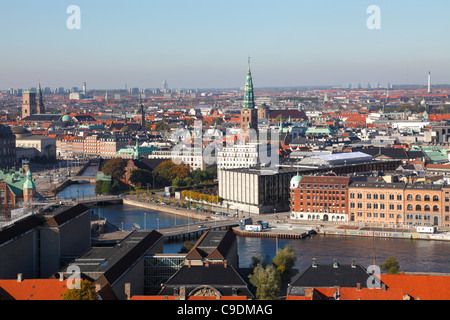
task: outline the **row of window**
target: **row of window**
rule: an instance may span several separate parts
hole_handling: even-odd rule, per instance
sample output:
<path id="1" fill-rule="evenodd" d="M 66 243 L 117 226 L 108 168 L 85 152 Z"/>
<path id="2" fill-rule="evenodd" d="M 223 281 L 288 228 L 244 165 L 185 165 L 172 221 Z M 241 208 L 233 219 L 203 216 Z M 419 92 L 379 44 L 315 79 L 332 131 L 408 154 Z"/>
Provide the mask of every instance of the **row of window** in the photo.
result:
<path id="1" fill-rule="evenodd" d="M 416 220 L 422 220 L 422 217 L 423 217 L 423 220 L 431 220 L 431 217 L 426 215 L 423 216 L 422 215 L 417 215 L 418 214 L 414 215 L 406 215 L 406 219 L 409 220 L 415 219 Z"/>
<path id="2" fill-rule="evenodd" d="M 386 214 L 384 213 L 376 213 L 378 212 L 370 213 L 372 212 L 367 212 L 366 214 L 365 212 L 365 216 L 369 218 L 386 218 Z M 393 219 L 395 218 L 395 214 L 388 214 L 389 219 Z M 363 217 L 364 215 L 364 213 L 360 212 L 358 212 L 357 215 L 357 217 Z M 397 217 L 397 219 L 401 219 L 402 217 L 402 215 L 398 214 Z"/>
<path id="3" fill-rule="evenodd" d="M 366 205 L 366 209 L 378 209 L 383 210 L 386 208 L 385 204 L 380 204 L 376 203 L 372 204 L 373 203 L 367 203 Z M 398 203 L 396 207 L 395 204 L 389 204 L 389 210 L 393 210 L 397 209 L 398 210 L 402 210 L 402 205 Z M 354 202 L 350 203 L 350 208 L 356 208 L 361 209 L 363 208 L 363 204 L 361 203 L 352 203 Z"/>
<path id="4" fill-rule="evenodd" d="M 309 189 L 311 189 L 312 186 L 315 189 L 339 189 L 339 185 L 321 185 L 313 184 L 315 185 L 307 184 L 306 184 L 306 188 Z M 305 187 L 305 185 L 304 184 L 300 184 L 299 188 L 302 189 Z M 340 185 L 341 190 L 342 189 L 346 189 L 346 185 Z"/>
<path id="5" fill-rule="evenodd" d="M 321 191 L 317 190 L 318 191 L 313 190 L 312 193 L 313 194 L 340 194 L 345 195 L 345 191 L 341 191 L 341 192 L 332 190 L 334 191 L 320 190 Z M 306 190 L 307 195 L 308 194 L 311 194 L 311 192 L 310 190 Z M 300 194 L 303 194 L 303 190 L 300 190 Z"/>
<path id="6" fill-rule="evenodd" d="M 433 209 L 433 212 L 439 212 L 439 206 L 435 205 L 434 205 L 432 209 Z M 415 211 L 422 211 L 422 209 L 421 205 L 416 205 L 415 207 Z M 429 205 L 425 205 L 424 207 L 424 211 L 431 211 L 431 207 Z M 407 207 L 408 212 L 409 211 L 413 211 L 413 205 L 409 204 Z"/>
<path id="7" fill-rule="evenodd" d="M 409 201 L 413 201 L 414 198 L 413 195 L 409 194 L 407 197 L 408 202 Z M 415 197 L 415 201 L 422 201 L 422 199 L 421 195 L 416 195 Z M 429 195 L 425 195 L 423 201 L 430 201 L 431 199 Z M 438 200 L 439 202 L 439 196 L 435 195 L 433 197 L 433 201 L 437 202 Z"/>
<path id="8" fill-rule="evenodd" d="M 308 207 L 312 206 L 311 205 L 311 203 L 313 207 L 325 207 L 323 208 L 332 207 L 338 207 L 345 208 L 345 203 L 329 203 L 309 202 L 301 202 L 300 205 L 304 207 L 305 205 Z M 295 203 L 291 203 L 292 208 L 294 204 Z"/>
<path id="9" fill-rule="evenodd" d="M 372 199 L 376 200 L 380 199 L 381 200 L 385 200 L 385 194 L 373 194 L 367 193 L 366 195 L 366 199 Z M 402 199 L 402 195 L 401 194 L 397 194 L 396 196 L 393 194 L 389 194 L 389 200 L 395 200 L 395 198 L 399 201 L 403 200 Z M 355 196 L 357 199 L 361 199 L 363 198 L 363 194 L 359 193 L 355 195 L 355 193 L 350 193 L 350 197 L 351 199 L 355 199 Z"/>
<path id="10" fill-rule="evenodd" d="M 313 201 L 314 200 L 318 200 L 323 201 L 321 200 L 328 201 L 337 201 L 342 200 L 340 201 L 345 201 L 345 197 L 333 196 L 328 196 L 330 197 L 324 196 L 309 196 L 310 195 L 306 196 L 307 201 L 308 200 L 311 200 L 311 197 Z M 302 200 L 304 199 L 303 195 L 300 195 L 300 200 Z"/>
<path id="11" fill-rule="evenodd" d="M 408 195 L 407 196 L 407 201 L 430 201 L 438 202 L 439 200 L 439 196 L 435 194 L 432 198 L 428 195 L 425 195 L 422 200 L 422 196 L 418 194 L 414 198 L 414 196 L 410 194 Z M 385 194 L 373 194 L 367 193 L 366 195 L 366 199 L 383 200 L 385 200 L 386 196 Z M 389 200 L 395 200 L 401 201 L 402 199 L 402 195 L 398 194 L 397 195 L 391 194 L 388 195 Z M 364 198 L 362 193 L 354 194 L 356 193 L 350 193 L 350 199 L 360 199 Z"/>

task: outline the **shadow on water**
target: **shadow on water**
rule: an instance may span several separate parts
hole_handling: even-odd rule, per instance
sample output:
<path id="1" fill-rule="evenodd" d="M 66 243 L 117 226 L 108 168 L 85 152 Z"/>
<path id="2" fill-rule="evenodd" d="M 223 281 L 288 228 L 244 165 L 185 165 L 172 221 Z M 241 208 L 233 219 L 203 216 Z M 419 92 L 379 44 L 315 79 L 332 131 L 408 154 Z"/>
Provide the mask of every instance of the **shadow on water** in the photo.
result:
<path id="1" fill-rule="evenodd" d="M 410 272 L 435 272 L 450 273 L 450 267 L 448 263 L 450 255 L 450 242 L 420 240 L 377 238 L 349 236 L 330 236 L 316 235 L 302 240 L 278 240 L 278 248 L 281 249 L 288 245 L 292 247 L 296 254 L 296 268 L 303 270 L 311 265 L 313 258 L 317 258 L 317 263 L 331 264 L 335 258 L 340 264 L 351 264 L 353 258 L 357 264 L 366 268 L 372 264 L 381 265 L 388 257 L 394 256 L 399 263 L 401 271 Z M 238 237 L 239 255 L 239 263 L 241 267 L 247 267 L 251 262 L 252 256 L 268 254 L 271 258 L 275 257 L 277 244 L 275 239 L 259 238 L 248 238 Z"/>

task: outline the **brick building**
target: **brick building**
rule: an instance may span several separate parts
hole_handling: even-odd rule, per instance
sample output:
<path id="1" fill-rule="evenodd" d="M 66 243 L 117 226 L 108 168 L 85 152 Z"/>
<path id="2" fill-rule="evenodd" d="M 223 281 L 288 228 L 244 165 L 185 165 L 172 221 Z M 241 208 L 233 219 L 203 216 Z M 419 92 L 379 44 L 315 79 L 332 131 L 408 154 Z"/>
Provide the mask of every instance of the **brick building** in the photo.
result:
<path id="1" fill-rule="evenodd" d="M 354 182 L 349 185 L 349 221 L 361 223 L 371 223 L 390 224 L 395 225 L 404 222 L 404 193 L 405 183 L 399 183 L 364 182 Z"/>
<path id="2" fill-rule="evenodd" d="M 292 178 L 290 187 L 291 195 L 291 218 L 301 220 L 336 221 L 346 221 L 354 223 L 372 223 L 387 226 L 407 225 L 412 226 L 450 226 L 450 187 L 435 184 L 389 183 L 378 181 L 373 182 L 353 180 L 349 177 L 302 176 L 298 175 Z"/>
<path id="3" fill-rule="evenodd" d="M 301 220 L 337 221 L 348 221 L 348 188 L 350 177 L 324 176 L 304 176 L 296 175 L 291 180 L 291 218 Z"/>

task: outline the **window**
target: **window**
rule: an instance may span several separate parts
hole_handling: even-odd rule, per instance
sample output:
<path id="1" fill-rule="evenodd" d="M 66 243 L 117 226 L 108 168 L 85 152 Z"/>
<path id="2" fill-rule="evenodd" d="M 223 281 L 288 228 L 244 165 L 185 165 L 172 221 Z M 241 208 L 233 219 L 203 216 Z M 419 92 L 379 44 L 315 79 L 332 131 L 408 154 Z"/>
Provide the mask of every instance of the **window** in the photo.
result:
<path id="1" fill-rule="evenodd" d="M 421 211 L 421 206 L 420 205 L 416 205 L 416 209 L 414 210 L 418 211 Z"/>
<path id="2" fill-rule="evenodd" d="M 415 200 L 417 201 L 421 201 L 421 196 L 420 195 L 416 195 Z"/>
<path id="3" fill-rule="evenodd" d="M 433 212 L 438 212 L 439 211 L 439 207 L 436 205 L 434 206 L 433 207 Z"/>
<path id="4" fill-rule="evenodd" d="M 397 200 L 402 200 L 402 195 L 397 195 Z"/>
<path id="5" fill-rule="evenodd" d="M 371 194 L 369 193 L 366 195 L 367 199 L 371 199 Z"/>
<path id="6" fill-rule="evenodd" d="M 430 211 L 430 206 L 429 205 L 425 205 L 424 210 L 425 211 Z"/>
<path id="7" fill-rule="evenodd" d="M 439 196 L 435 195 L 433 197 L 433 201 L 439 201 Z"/>
<path id="8" fill-rule="evenodd" d="M 430 196 L 429 195 L 425 195 L 424 197 L 424 201 L 430 201 Z"/>
<path id="9" fill-rule="evenodd" d="M 413 197 L 410 193 L 408 196 L 407 194 L 407 199 L 408 201 L 412 201 L 413 199 Z"/>
<path id="10" fill-rule="evenodd" d="M 384 194 L 380 194 L 380 199 L 383 200 L 385 199 L 385 195 Z"/>
<path id="11" fill-rule="evenodd" d="M 389 197 L 390 200 L 394 200 L 395 198 L 394 194 L 390 194 Z"/>

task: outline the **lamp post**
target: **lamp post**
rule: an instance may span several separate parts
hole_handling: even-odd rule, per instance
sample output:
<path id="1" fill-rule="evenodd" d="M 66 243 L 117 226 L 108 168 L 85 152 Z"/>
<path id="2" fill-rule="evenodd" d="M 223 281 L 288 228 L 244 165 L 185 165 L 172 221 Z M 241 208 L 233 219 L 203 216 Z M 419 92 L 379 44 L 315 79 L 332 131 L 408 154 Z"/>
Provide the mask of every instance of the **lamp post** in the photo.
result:
<path id="1" fill-rule="evenodd" d="M 146 225 L 146 212 L 144 212 L 144 230 L 147 230 Z"/>

